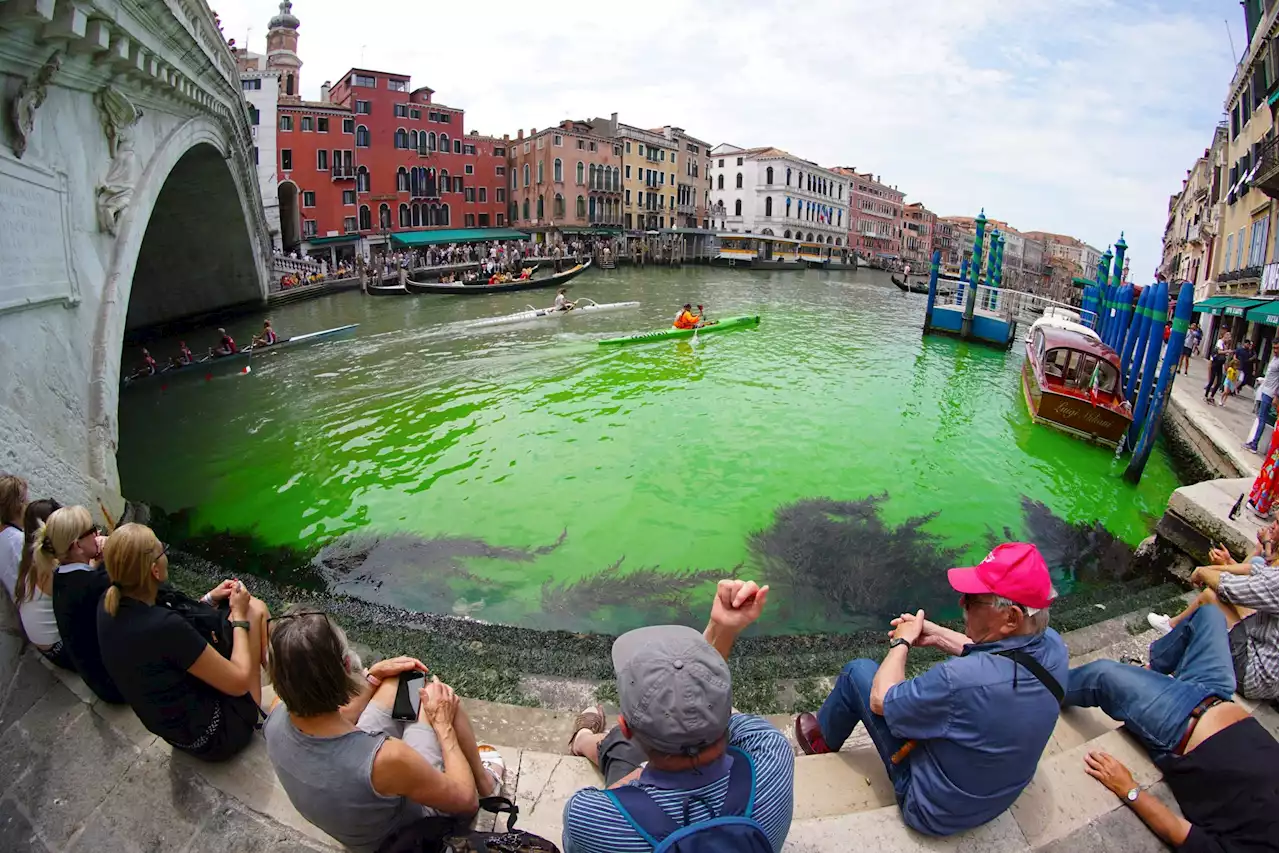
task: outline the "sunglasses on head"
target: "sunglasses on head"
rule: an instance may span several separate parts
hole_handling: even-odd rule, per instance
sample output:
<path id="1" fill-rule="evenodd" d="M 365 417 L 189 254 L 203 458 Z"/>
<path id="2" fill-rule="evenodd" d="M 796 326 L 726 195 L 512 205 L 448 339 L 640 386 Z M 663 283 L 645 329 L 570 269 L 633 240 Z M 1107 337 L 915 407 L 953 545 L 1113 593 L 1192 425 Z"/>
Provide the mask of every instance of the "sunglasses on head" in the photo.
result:
<path id="1" fill-rule="evenodd" d="M 285 614 L 280 616 L 273 616 L 268 619 L 268 623 L 275 622 L 279 622 L 297 618 L 315 616 L 327 616 L 327 612 L 320 610 L 314 610 L 312 611 L 302 611 L 294 613 Z"/>
<path id="2" fill-rule="evenodd" d="M 159 542 L 160 552 L 155 558 L 154 562 L 158 562 L 162 558 L 167 557 L 170 545 L 164 542 Z"/>

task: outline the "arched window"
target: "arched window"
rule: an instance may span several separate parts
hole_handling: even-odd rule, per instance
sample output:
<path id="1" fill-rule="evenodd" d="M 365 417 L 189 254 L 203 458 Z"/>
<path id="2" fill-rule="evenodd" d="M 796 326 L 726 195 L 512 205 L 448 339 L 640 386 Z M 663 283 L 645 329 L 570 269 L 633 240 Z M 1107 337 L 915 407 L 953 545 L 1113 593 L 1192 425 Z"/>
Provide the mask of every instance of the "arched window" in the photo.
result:
<path id="1" fill-rule="evenodd" d="M 537 198 L 536 208 L 538 220 L 542 220 L 545 216 L 544 203 L 544 198 L 540 194 Z"/>
<path id="2" fill-rule="evenodd" d="M 518 207 L 516 202 L 513 200 L 509 203 L 508 216 L 509 221 L 514 222 L 518 220 Z"/>
<path id="3" fill-rule="evenodd" d="M 292 96 L 294 93 L 294 75 L 289 73 L 286 77 L 285 92 L 286 96 Z"/>
<path id="4" fill-rule="evenodd" d="M 786 170 L 786 185 L 789 186 L 791 185 L 792 174 L 792 170 L 789 166 Z"/>
<path id="5" fill-rule="evenodd" d="M 359 209 L 359 230 L 371 230 L 371 213 L 369 207 L 366 205 L 361 205 Z"/>
<path id="6" fill-rule="evenodd" d="M 404 204 L 399 204 L 399 226 L 402 228 L 411 227 L 411 219 L 408 205 Z"/>
<path id="7" fill-rule="evenodd" d="M 425 131 L 421 131 L 419 135 L 416 147 L 419 154 L 426 154 L 428 150 L 428 133 Z"/>
<path id="8" fill-rule="evenodd" d="M 541 160 L 537 164 L 537 182 L 540 186 L 544 181 L 544 164 Z"/>
<path id="9" fill-rule="evenodd" d="M 555 217 L 563 219 L 565 215 L 565 207 L 563 195 L 559 193 L 556 193 L 554 199 L 554 210 L 553 214 Z M 558 159 L 556 162 L 559 163 Z"/>
<path id="10" fill-rule="evenodd" d="M 785 205 L 786 209 L 785 212 L 785 216 L 789 218 L 791 215 L 791 198 L 787 197 Z"/>
<path id="11" fill-rule="evenodd" d="M 356 147 L 370 147 L 370 135 L 367 127 L 363 125 L 358 125 L 356 131 Z"/>
<path id="12" fill-rule="evenodd" d="M 439 178 L 438 191 L 440 193 L 451 191 L 450 179 L 447 170 L 441 170 Z"/>
<path id="13" fill-rule="evenodd" d="M 838 247 L 842 246 L 842 243 L 841 238 L 837 237 L 836 239 L 835 237 L 835 245 Z"/>
<path id="14" fill-rule="evenodd" d="M 526 220 L 526 221 L 530 219 L 530 203 L 528 198 L 524 198 L 522 205 L 522 219 Z"/>
<path id="15" fill-rule="evenodd" d="M 588 218 L 589 222 L 595 223 L 597 219 L 597 199 L 593 196 L 589 199 Z"/>
<path id="16" fill-rule="evenodd" d="M 400 167 L 397 172 L 397 192 L 408 192 L 410 188 L 409 181 L 409 176 L 407 171 L 404 167 Z"/>
<path id="17" fill-rule="evenodd" d="M 829 234 L 826 238 L 826 242 L 829 246 L 833 243 L 833 237 Z"/>
<path id="18" fill-rule="evenodd" d="M 584 162 L 578 161 L 576 168 L 576 183 L 581 186 L 584 182 Z"/>
<path id="19" fill-rule="evenodd" d="M 743 186 L 743 177 L 742 173 L 737 173 L 736 178 L 736 188 L 741 189 Z"/>
<path id="20" fill-rule="evenodd" d="M 738 217 L 742 217 L 742 200 L 738 198 L 735 202 L 735 211 L 734 215 Z"/>
<path id="21" fill-rule="evenodd" d="M 361 166 L 357 169 L 356 177 L 357 179 L 357 191 L 366 193 L 370 192 L 370 175 L 367 167 Z"/>
<path id="22" fill-rule="evenodd" d="M 403 128 L 397 128 L 394 135 L 394 147 L 398 149 L 404 149 L 408 147 L 408 136 L 406 130 Z"/>
<path id="23" fill-rule="evenodd" d="M 380 227 L 388 229 L 391 227 L 392 222 L 390 210 L 389 206 L 385 203 L 380 205 L 379 214 Z"/>
<path id="24" fill-rule="evenodd" d="M 415 129 L 410 131 L 409 136 L 409 146 L 411 150 L 416 150 L 419 146 L 419 131 Z"/>
<path id="25" fill-rule="evenodd" d="M 784 237 L 789 239 L 792 235 L 792 233 L 788 228 L 784 233 Z"/>
<path id="26" fill-rule="evenodd" d="M 589 180 L 588 185 L 589 189 L 595 189 L 596 183 L 596 171 L 597 167 L 596 164 L 589 164 Z"/>
<path id="27" fill-rule="evenodd" d="M 530 169 L 529 164 L 525 163 L 522 170 L 523 180 L 523 186 L 527 188 L 530 183 Z"/>
<path id="28" fill-rule="evenodd" d="M 765 216 L 768 217 L 772 216 L 773 201 L 771 196 L 765 198 Z"/>
<path id="29" fill-rule="evenodd" d="M 575 209 L 577 218 L 582 220 L 586 215 L 586 204 L 584 196 L 578 194 L 576 201 L 576 205 Z M 582 163 L 578 165 L 581 167 Z"/>
<path id="30" fill-rule="evenodd" d="M 773 184 L 774 176 L 774 171 L 772 167 L 768 167 L 766 170 L 766 184 L 771 185 Z"/>
<path id="31" fill-rule="evenodd" d="M 621 176 L 620 169 L 614 166 L 613 171 L 613 191 L 620 191 L 621 187 Z"/>
<path id="32" fill-rule="evenodd" d="M 446 203 L 441 206 L 440 213 L 440 224 L 446 226 L 450 225 L 450 214 L 449 205 Z"/>
<path id="33" fill-rule="evenodd" d="M 442 132 L 439 136 L 439 144 L 441 152 L 448 152 L 450 149 L 450 139 L 447 133 Z"/>
<path id="34" fill-rule="evenodd" d="M 422 224 L 421 215 L 421 204 L 414 204 L 412 207 L 412 226 L 419 226 Z"/>
<path id="35" fill-rule="evenodd" d="M 556 183 L 563 183 L 563 168 L 562 159 L 556 158 L 553 165 L 553 181 Z"/>
<path id="36" fill-rule="evenodd" d="M 722 174 L 717 176 L 717 190 L 724 190 L 724 177 Z"/>
<path id="37" fill-rule="evenodd" d="M 808 232 L 806 236 L 806 240 L 810 242 L 814 241 L 814 236 L 812 232 Z"/>

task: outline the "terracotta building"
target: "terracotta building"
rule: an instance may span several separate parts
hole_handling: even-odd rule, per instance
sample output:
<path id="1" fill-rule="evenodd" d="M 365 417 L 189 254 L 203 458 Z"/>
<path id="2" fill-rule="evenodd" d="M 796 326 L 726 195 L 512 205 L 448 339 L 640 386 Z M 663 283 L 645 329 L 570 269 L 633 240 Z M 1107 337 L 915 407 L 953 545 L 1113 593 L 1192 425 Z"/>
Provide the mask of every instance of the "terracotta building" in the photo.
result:
<path id="1" fill-rule="evenodd" d="M 930 262 L 934 244 L 934 233 L 937 221 L 936 214 L 924 207 L 923 203 L 917 202 L 902 207 L 900 253 L 903 261 L 910 264 L 916 269 L 923 271 Z"/>
<path id="2" fill-rule="evenodd" d="M 558 125 L 541 130 L 532 129 L 527 136 L 521 128 L 509 143 L 507 168 L 509 180 L 508 220 L 510 225 L 533 233 L 536 241 L 545 241 L 554 237 L 619 227 L 623 221 L 622 145 L 613 138 L 613 129 L 597 122 L 565 120 Z"/>

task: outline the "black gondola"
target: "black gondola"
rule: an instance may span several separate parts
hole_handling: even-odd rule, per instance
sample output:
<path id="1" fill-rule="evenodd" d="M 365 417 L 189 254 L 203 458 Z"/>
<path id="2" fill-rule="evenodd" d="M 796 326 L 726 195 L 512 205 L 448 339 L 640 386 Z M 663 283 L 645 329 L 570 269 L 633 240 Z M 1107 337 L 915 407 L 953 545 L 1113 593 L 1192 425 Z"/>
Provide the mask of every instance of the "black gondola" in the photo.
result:
<path id="1" fill-rule="evenodd" d="M 422 283 L 409 280 L 405 286 L 408 292 L 416 294 L 436 294 L 475 295 L 554 287 L 564 284 L 590 268 L 592 261 L 588 259 L 585 263 L 560 273 L 544 278 L 532 276 L 528 279 L 505 282 L 497 284 L 489 284 L 483 281 L 467 284 Z"/>
<path id="2" fill-rule="evenodd" d="M 369 295 L 378 296 L 404 296 L 410 294 L 405 286 L 397 283 L 392 285 L 372 284 L 366 285 L 366 291 Z"/>

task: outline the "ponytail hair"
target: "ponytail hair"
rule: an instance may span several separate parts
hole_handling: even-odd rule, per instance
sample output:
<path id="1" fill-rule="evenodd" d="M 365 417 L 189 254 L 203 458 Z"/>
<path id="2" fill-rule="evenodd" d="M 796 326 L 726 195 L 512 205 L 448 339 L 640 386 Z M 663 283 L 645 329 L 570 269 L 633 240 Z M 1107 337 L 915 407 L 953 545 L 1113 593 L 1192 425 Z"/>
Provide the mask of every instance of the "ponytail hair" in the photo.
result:
<path id="1" fill-rule="evenodd" d="M 93 519 L 88 510 L 81 506 L 66 506 L 55 511 L 43 522 L 38 525 L 32 545 L 32 552 L 38 586 L 47 587 L 57 566 L 65 559 L 71 546 L 93 526 Z"/>
<path id="2" fill-rule="evenodd" d="M 15 602 L 20 605 L 34 598 L 37 587 L 33 545 L 39 526 L 48 519 L 50 515 L 62 506 L 54 499 L 40 499 L 29 503 L 25 509 L 23 530 L 24 539 L 15 589 Z"/>
<path id="3" fill-rule="evenodd" d="M 104 549 L 104 560 L 106 571 L 112 582 L 103 599 L 104 610 L 113 617 L 117 614 L 121 597 L 127 593 L 148 594 L 158 583 L 150 572 L 162 553 L 162 547 L 154 532 L 147 526 L 135 523 L 129 523 L 120 526 L 108 536 Z"/>

